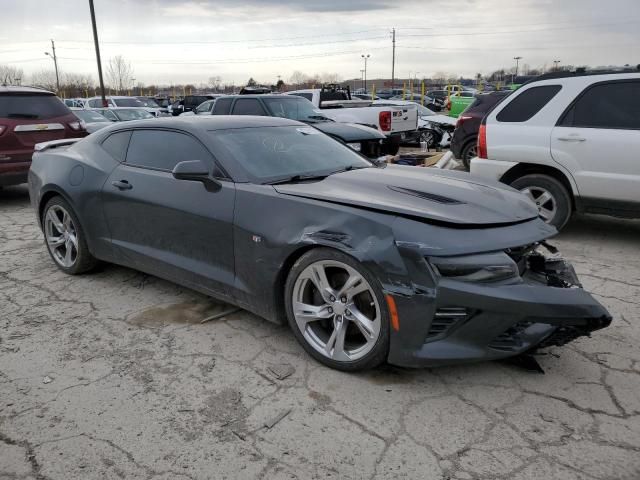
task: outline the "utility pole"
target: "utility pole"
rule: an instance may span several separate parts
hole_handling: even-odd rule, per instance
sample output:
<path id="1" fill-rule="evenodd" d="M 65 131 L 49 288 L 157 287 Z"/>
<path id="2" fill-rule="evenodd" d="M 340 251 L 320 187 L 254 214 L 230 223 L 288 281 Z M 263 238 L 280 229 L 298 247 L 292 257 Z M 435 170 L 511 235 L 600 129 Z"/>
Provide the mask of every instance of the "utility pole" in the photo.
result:
<path id="1" fill-rule="evenodd" d="M 46 52 L 45 53 L 45 54 L 53 59 L 54 63 L 56 78 L 56 92 L 59 96 L 60 92 L 59 75 L 57 60 L 57 58 L 55 50 L 55 44 L 53 39 L 51 39 L 52 51 L 52 53 Z"/>
<path id="2" fill-rule="evenodd" d="M 98 38 L 93 0 L 89 0 L 90 12 L 92 24 L 93 32 L 97 63 L 100 88 L 101 94 L 102 104 L 103 108 L 108 106 L 106 99 L 103 78 Z"/>
<path id="3" fill-rule="evenodd" d="M 396 31 L 394 27 L 392 30 L 392 78 L 391 85 L 392 91 L 395 86 L 395 61 L 396 39 Z"/>
<path id="4" fill-rule="evenodd" d="M 514 59 L 515 61 L 516 59 L 516 67 L 515 74 L 516 75 L 512 76 L 512 82 L 513 84 L 515 80 L 515 76 L 516 78 L 518 74 L 519 60 L 523 58 L 524 57 L 518 56 L 514 57 Z"/>
<path id="5" fill-rule="evenodd" d="M 557 71 L 558 71 L 559 67 L 559 63 L 561 63 L 561 60 L 555 60 L 553 61 L 554 65 L 554 70 Z"/>
<path id="6" fill-rule="evenodd" d="M 370 57 L 370 54 L 362 54 L 361 56 L 364 60 L 364 87 L 366 93 L 367 87 L 367 62 Z"/>

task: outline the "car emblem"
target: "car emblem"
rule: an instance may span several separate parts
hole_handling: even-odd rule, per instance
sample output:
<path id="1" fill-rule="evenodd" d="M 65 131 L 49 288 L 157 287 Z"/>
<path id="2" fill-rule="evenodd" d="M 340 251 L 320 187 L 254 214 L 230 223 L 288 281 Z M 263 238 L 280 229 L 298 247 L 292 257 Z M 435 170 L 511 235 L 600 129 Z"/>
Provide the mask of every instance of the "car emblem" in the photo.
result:
<path id="1" fill-rule="evenodd" d="M 35 126 L 36 129 L 40 131 L 45 130 L 49 127 L 48 126 L 47 124 L 39 124 Z"/>

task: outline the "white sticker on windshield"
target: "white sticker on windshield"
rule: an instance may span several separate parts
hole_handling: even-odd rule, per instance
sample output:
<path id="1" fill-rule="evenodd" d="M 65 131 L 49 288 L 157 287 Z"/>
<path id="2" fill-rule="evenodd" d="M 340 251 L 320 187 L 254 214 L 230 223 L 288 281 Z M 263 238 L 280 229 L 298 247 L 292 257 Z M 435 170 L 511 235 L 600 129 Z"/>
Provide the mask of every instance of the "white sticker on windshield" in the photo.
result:
<path id="1" fill-rule="evenodd" d="M 317 130 L 311 127 L 299 127 L 301 128 L 297 128 L 297 131 L 305 135 L 311 135 L 317 134 L 321 133 Z"/>

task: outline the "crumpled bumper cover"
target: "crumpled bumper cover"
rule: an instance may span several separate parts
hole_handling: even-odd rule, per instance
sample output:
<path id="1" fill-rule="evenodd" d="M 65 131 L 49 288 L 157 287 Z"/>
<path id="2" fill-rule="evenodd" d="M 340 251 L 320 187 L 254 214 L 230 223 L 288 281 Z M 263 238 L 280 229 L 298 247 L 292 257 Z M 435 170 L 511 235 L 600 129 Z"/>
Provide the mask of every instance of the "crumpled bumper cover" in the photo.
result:
<path id="1" fill-rule="evenodd" d="M 395 296 L 400 323 L 400 330 L 392 332 L 388 362 L 402 366 L 432 366 L 501 359 L 514 356 L 540 348 L 565 344 L 599 329 L 607 327 L 611 322 L 611 317 L 606 309 L 586 291 L 580 288 L 557 288 L 534 282 L 511 285 L 484 285 L 441 279 L 434 290 L 428 290 L 409 296 Z"/>

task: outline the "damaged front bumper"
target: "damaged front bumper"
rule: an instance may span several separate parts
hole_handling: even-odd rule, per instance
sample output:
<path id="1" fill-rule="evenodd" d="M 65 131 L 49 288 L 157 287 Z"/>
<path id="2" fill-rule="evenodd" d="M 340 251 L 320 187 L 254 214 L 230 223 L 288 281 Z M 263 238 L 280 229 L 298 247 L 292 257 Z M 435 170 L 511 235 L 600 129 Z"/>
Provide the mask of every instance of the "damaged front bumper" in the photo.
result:
<path id="1" fill-rule="evenodd" d="M 540 348 L 563 345 L 582 336 L 589 336 L 591 332 L 609 326 L 611 317 L 607 310 L 587 292 L 581 288 L 572 266 L 560 258 L 547 258 L 534 253 L 527 256 L 520 283 L 504 284 L 471 283 L 444 278 L 438 278 L 435 288 L 420 288 L 412 295 L 394 296 L 400 321 L 400 329 L 392 333 L 388 361 L 395 365 L 412 367 L 446 365 L 476 361 L 497 360 L 531 352 Z"/>

